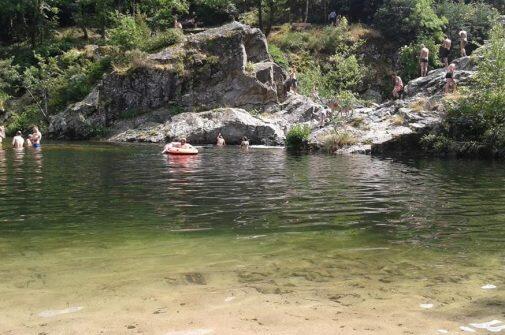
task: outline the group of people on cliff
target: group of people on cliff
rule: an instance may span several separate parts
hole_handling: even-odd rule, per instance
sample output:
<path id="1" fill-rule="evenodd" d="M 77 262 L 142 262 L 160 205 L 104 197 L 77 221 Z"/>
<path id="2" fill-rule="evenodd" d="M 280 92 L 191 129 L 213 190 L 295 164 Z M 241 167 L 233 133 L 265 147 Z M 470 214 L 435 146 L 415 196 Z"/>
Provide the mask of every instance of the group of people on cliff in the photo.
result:
<path id="1" fill-rule="evenodd" d="M 446 70 L 444 92 L 449 93 L 454 91 L 456 87 L 455 74 L 456 68 L 456 64 L 452 63 L 449 63 L 449 58 L 452 46 L 452 41 L 447 35 L 444 39 L 440 48 L 440 58 Z M 424 77 L 428 75 L 430 50 L 422 43 L 419 56 L 420 76 Z M 394 85 L 392 95 L 394 99 L 400 98 L 404 90 L 404 85 L 401 77 L 393 73 L 392 77 Z M 464 58 L 467 54 L 466 49 L 468 42 L 468 33 L 463 29 L 458 33 L 459 39 L 459 44 L 460 56 Z"/>
<path id="2" fill-rule="evenodd" d="M 23 136 L 22 132 L 18 130 L 12 140 L 11 144 L 14 149 L 21 149 L 25 147 L 32 147 L 37 149 L 41 147 L 42 134 L 37 126 L 32 126 L 32 133 L 27 136 L 26 139 Z M 0 125 L 0 148 L 2 147 L 2 143 L 6 136 L 5 127 Z"/>

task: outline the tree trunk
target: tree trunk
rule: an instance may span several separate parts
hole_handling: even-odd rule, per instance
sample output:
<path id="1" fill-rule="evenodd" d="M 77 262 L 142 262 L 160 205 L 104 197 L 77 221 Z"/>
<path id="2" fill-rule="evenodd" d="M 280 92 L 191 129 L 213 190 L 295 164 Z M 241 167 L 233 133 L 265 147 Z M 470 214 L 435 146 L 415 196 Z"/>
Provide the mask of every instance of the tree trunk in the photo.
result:
<path id="1" fill-rule="evenodd" d="M 275 12 L 275 8 L 274 1 L 272 0 L 268 0 L 269 12 L 268 22 L 265 34 L 266 34 L 267 37 L 270 33 L 272 29 L 273 21 Z"/>
<path id="2" fill-rule="evenodd" d="M 308 19 L 309 4 L 309 0 L 306 0 L 305 13 L 304 22 L 307 23 Z"/>
<path id="3" fill-rule="evenodd" d="M 263 23 L 262 6 L 262 0 L 257 0 L 258 2 L 258 23 L 260 30 L 264 31 L 263 30 Z"/>

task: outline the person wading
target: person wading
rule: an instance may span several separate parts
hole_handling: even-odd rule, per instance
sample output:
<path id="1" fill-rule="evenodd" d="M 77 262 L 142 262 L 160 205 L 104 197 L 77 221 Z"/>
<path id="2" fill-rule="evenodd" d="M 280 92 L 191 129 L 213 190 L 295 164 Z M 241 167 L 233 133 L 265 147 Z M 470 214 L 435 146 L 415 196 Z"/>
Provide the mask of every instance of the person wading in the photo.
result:
<path id="1" fill-rule="evenodd" d="M 22 135 L 21 131 L 17 131 L 12 141 L 12 147 L 16 149 L 22 149 L 24 145 L 25 140 L 24 139 L 22 136 Z"/>

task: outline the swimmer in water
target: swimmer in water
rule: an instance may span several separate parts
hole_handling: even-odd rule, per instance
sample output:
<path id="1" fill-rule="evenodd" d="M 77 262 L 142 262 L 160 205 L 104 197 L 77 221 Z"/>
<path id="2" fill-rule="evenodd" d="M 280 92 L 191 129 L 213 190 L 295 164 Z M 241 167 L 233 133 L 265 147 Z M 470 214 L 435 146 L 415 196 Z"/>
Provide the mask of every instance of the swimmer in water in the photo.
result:
<path id="1" fill-rule="evenodd" d="M 225 140 L 220 132 L 217 137 L 217 141 L 216 145 L 219 146 L 225 146 L 226 144 Z"/>
<path id="2" fill-rule="evenodd" d="M 171 148 L 176 148 L 187 149 L 194 148 L 193 146 L 188 143 L 187 143 L 185 138 L 181 138 L 179 142 L 175 141 L 176 142 L 171 142 L 166 145 L 165 146 L 162 152 L 164 154 L 168 153 Z"/>
<path id="3" fill-rule="evenodd" d="M 34 126 L 32 130 L 33 131 L 31 141 L 33 143 L 33 147 L 35 148 L 39 148 L 41 147 L 41 143 L 42 135 L 37 126 Z"/>
<path id="4" fill-rule="evenodd" d="M 33 136 L 34 135 L 30 134 L 25 141 L 25 146 L 27 147 L 31 147 L 32 145 L 32 140 Z"/>
<path id="5" fill-rule="evenodd" d="M 241 143 L 241 147 L 243 148 L 247 148 L 245 149 L 249 148 L 250 143 L 247 137 L 244 136 L 242 139 Z"/>
<path id="6" fill-rule="evenodd" d="M 21 131 L 17 131 L 15 136 L 14 137 L 12 141 L 12 144 L 13 148 L 18 149 L 22 149 L 24 145 L 25 140 L 24 139 L 22 136 L 22 135 Z"/>

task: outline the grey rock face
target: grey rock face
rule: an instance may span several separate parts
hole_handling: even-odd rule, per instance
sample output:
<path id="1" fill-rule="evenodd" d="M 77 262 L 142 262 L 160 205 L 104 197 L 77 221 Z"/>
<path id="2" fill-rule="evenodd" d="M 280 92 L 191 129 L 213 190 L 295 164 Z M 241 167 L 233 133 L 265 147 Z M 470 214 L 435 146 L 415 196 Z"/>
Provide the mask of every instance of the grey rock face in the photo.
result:
<path id="1" fill-rule="evenodd" d="M 124 73 L 115 72 L 104 78 L 93 94 L 93 99 L 89 99 L 69 107 L 66 111 L 54 117 L 50 127 L 53 137 L 77 138 L 81 139 L 88 138 L 94 133 L 87 128 L 100 127 L 112 129 L 125 119 L 135 117 L 160 109 L 175 108 L 187 111 L 204 111 L 222 107 L 243 108 L 250 110 L 262 111 L 275 106 L 286 97 L 286 73 L 277 65 L 271 61 L 265 36 L 258 30 L 235 22 L 221 27 L 207 30 L 201 33 L 189 36 L 183 44 L 173 46 L 134 63 L 132 67 Z M 96 121 L 96 115 L 101 115 Z"/>
<path id="2" fill-rule="evenodd" d="M 251 115 L 243 109 L 223 108 L 210 111 L 197 113 L 191 112 L 179 114 L 163 124 L 149 125 L 135 129 L 130 129 L 118 134 L 111 138 L 111 141 L 118 141 L 167 142 L 176 140 L 185 137 L 191 144 L 210 144 L 215 143 L 219 132 L 223 135 L 228 144 L 240 144 L 242 137 L 246 136 L 252 144 L 282 145 L 284 141 L 284 134 L 279 127 L 273 124 L 267 123 Z"/>

